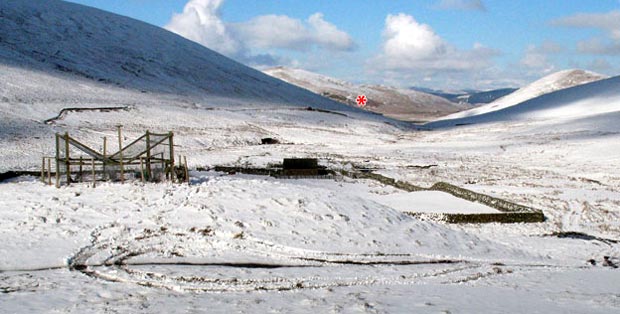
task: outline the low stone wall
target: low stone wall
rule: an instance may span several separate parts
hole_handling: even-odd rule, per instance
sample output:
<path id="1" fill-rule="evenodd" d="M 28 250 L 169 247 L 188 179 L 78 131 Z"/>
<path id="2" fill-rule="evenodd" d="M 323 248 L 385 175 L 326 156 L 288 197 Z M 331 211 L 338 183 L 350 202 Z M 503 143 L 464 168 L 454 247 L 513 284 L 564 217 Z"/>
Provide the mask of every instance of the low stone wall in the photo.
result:
<path id="1" fill-rule="evenodd" d="M 470 201 L 480 203 L 500 211 L 500 213 L 458 214 L 445 214 L 423 213 L 407 212 L 406 214 L 422 219 L 428 219 L 436 221 L 441 221 L 449 223 L 490 223 L 494 222 L 505 223 L 530 223 L 543 222 L 545 219 L 543 212 L 539 210 L 462 188 L 448 183 L 442 182 L 437 183 L 429 188 L 425 188 L 384 176 L 380 174 L 369 172 L 338 170 L 341 175 L 355 179 L 370 179 L 408 192 L 429 191 L 438 191 L 450 194 L 456 197 Z M 221 172 L 250 174 L 257 175 L 265 175 L 290 179 L 301 178 L 334 178 L 335 172 L 329 171 L 323 176 L 316 177 L 314 176 L 303 177 L 289 176 L 284 176 L 279 168 L 260 168 L 226 167 L 218 166 L 213 169 Z"/>
<path id="2" fill-rule="evenodd" d="M 478 223 L 476 224 L 485 223 L 534 223 L 543 222 L 545 219 L 543 213 L 539 211 L 540 212 L 522 212 L 490 213 L 468 214 L 452 214 L 430 213 L 424 213 L 406 212 L 406 214 L 424 220 L 443 221 L 442 222 L 459 224 L 464 223 Z"/>
<path id="3" fill-rule="evenodd" d="M 445 192 L 459 198 L 483 204 L 496 209 L 502 212 L 534 212 L 538 210 L 532 208 L 510 202 L 497 198 L 483 194 L 478 193 L 444 182 L 440 182 L 433 185 L 429 190 Z"/>
<path id="4" fill-rule="evenodd" d="M 474 192 L 448 183 L 442 182 L 437 183 L 429 188 L 420 187 L 375 173 L 369 172 L 357 172 L 341 170 L 340 173 L 345 176 L 358 179 L 371 179 L 409 192 L 424 191 L 441 191 L 462 199 L 483 204 L 492 208 L 497 209 L 501 213 L 460 214 L 438 214 L 407 212 L 407 214 L 424 219 L 428 219 L 450 223 L 489 223 L 493 222 L 506 223 L 530 223 L 543 222 L 545 218 L 542 211 L 483 194 Z"/>
<path id="5" fill-rule="evenodd" d="M 371 179 L 382 183 L 388 185 L 395 187 L 399 189 L 411 192 L 421 191 L 425 191 L 429 189 L 427 189 L 422 187 L 416 186 L 406 182 L 396 180 L 392 178 L 386 177 L 382 175 L 370 172 L 355 172 L 343 170 L 340 170 L 340 173 L 344 176 L 356 179 Z"/>

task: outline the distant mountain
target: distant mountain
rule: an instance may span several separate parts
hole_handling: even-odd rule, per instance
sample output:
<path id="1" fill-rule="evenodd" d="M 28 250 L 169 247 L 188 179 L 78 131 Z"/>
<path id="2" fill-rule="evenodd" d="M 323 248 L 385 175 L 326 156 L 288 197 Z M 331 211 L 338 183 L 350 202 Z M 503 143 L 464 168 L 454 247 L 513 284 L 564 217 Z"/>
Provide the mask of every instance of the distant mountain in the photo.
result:
<path id="1" fill-rule="evenodd" d="M 475 92 L 459 96 L 457 99 L 461 100 L 473 105 L 478 104 L 485 104 L 490 103 L 500 98 L 510 94 L 517 90 L 517 88 L 503 88 L 501 89 L 491 90 L 487 91 Z"/>
<path id="2" fill-rule="evenodd" d="M 470 90 L 466 90 L 455 92 L 446 92 L 427 88 L 415 87 L 411 87 L 412 90 L 420 91 L 442 97 L 454 103 L 464 103 L 474 105 L 489 103 L 497 99 L 505 96 L 517 90 L 516 88 L 506 88 L 484 91 Z"/>
<path id="3" fill-rule="evenodd" d="M 473 116 L 503 109 L 512 106 L 548 93 L 588 83 L 606 78 L 606 76 L 592 72 L 581 70 L 564 70 L 544 77 L 516 91 L 496 100 L 491 103 L 465 111 L 449 115 L 440 119 L 454 119 Z"/>
<path id="4" fill-rule="evenodd" d="M 357 85 L 344 81 L 304 70 L 284 67 L 276 67 L 264 71 L 265 73 L 329 98 L 353 106 L 357 106 L 355 100 L 358 95 L 365 95 L 368 99 L 368 103 L 365 109 L 398 119 L 410 121 L 427 121 L 451 113 L 467 109 L 469 106 L 454 103 L 444 98 L 424 92 L 376 85 Z"/>
<path id="5" fill-rule="evenodd" d="M 581 84 L 568 88 L 561 89 L 535 97 L 514 105 L 504 107 L 500 109 L 479 114 L 452 119 L 441 120 L 429 123 L 425 126 L 433 128 L 448 127 L 462 125 L 508 121 L 539 121 L 572 127 L 573 134 L 581 129 L 590 130 L 596 129 L 602 131 L 608 128 L 617 128 L 620 117 L 620 76 L 612 78 Z M 553 76 L 557 78 L 562 77 L 563 86 L 573 84 L 577 78 L 596 77 L 589 73 L 581 71 L 576 73 L 572 71 Z M 574 81 L 567 80 L 570 76 Z M 569 121 L 577 121 L 575 124 Z"/>

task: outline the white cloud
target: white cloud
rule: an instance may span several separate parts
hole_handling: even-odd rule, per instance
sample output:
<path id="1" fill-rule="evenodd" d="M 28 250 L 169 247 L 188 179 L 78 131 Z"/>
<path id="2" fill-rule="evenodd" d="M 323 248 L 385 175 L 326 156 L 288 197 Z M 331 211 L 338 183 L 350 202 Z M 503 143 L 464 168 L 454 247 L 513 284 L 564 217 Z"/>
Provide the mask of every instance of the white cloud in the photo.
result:
<path id="1" fill-rule="evenodd" d="M 602 55 L 620 55 L 620 41 L 611 41 L 598 38 L 592 38 L 588 40 L 579 41 L 577 44 L 577 51 L 581 53 L 587 54 Z"/>
<path id="2" fill-rule="evenodd" d="M 491 63 L 490 59 L 499 53 L 476 42 L 470 50 L 459 50 L 446 42 L 438 35 L 434 31 L 429 25 L 418 23 L 411 15 L 401 14 L 395 15 L 387 15 L 383 34 L 384 40 L 381 54 L 372 61 L 374 65 L 389 70 L 403 71 L 414 70 L 424 70 L 428 73 L 435 71 L 463 71 L 474 70 L 488 67 Z"/>
<path id="3" fill-rule="evenodd" d="M 182 13 L 174 14 L 165 28 L 182 36 L 239 61 L 255 66 L 265 65 L 292 64 L 297 61 L 276 56 L 272 49 L 280 49 L 302 51 L 308 51 L 312 48 L 323 49 L 331 51 L 349 51 L 355 48 L 355 44 L 352 38 L 345 32 L 339 29 L 333 24 L 326 21 L 321 13 L 316 13 L 312 15 L 305 21 L 282 15 L 270 15 L 258 16 L 248 21 L 237 23 L 227 23 L 221 19 L 220 8 L 225 0 L 189 0 Z"/>
<path id="4" fill-rule="evenodd" d="M 357 47 L 350 35 L 339 29 L 334 25 L 324 20 L 323 14 L 319 13 L 315 13 L 308 18 L 308 22 L 311 27 L 311 39 L 316 42 L 321 46 L 334 50 L 351 50 Z"/>
<path id="5" fill-rule="evenodd" d="M 609 33 L 610 37 L 615 40 L 620 40 L 620 11 L 613 11 L 606 13 L 581 13 L 559 19 L 552 21 L 552 25 L 568 27 L 601 29 Z"/>
<path id="6" fill-rule="evenodd" d="M 559 53 L 563 51 L 563 47 L 559 44 L 555 42 L 551 41 L 544 41 L 540 46 L 533 45 L 529 45 L 526 49 L 523 57 L 520 61 L 520 64 L 530 70 L 532 70 L 543 74 L 547 74 L 555 70 L 556 70 L 556 66 L 550 61 L 549 56 L 551 54 L 555 54 Z"/>
<path id="7" fill-rule="evenodd" d="M 597 72 L 604 73 L 615 73 L 615 67 L 608 62 L 607 60 L 603 59 L 594 59 L 596 60 L 592 60 L 588 66 L 590 68 Z"/>
<path id="8" fill-rule="evenodd" d="M 232 26 L 237 36 L 247 44 L 253 47 L 266 48 L 275 48 L 297 50 L 303 51 L 314 47 L 325 48 L 331 50 L 352 50 L 355 46 L 353 40 L 348 34 L 340 30 L 334 25 L 324 20 L 322 13 L 317 13 L 310 16 L 305 23 L 300 20 L 291 18 L 283 15 L 266 15 L 256 17 L 249 21 L 236 24 Z"/>
<path id="9" fill-rule="evenodd" d="M 459 49 L 452 45 L 441 37 L 428 25 L 416 21 L 413 16 L 402 14 L 390 15 L 386 17 L 383 33 L 383 41 L 380 53 L 367 61 L 366 70 L 370 76 L 381 80 L 383 84 L 403 86 L 410 86 L 418 84 L 428 85 L 433 83 L 436 87 L 449 88 L 480 87 L 487 84 L 486 80 L 489 72 L 494 70 L 494 58 L 500 55 L 499 51 L 487 47 L 479 43 L 474 43 L 470 49 Z"/>
<path id="10" fill-rule="evenodd" d="M 430 26 L 418 23 L 412 16 L 401 14 L 396 15 L 388 15 L 386 19 L 383 35 L 385 39 L 383 49 L 386 56 L 400 61 L 404 60 L 408 63 L 412 63 L 431 58 L 434 56 L 445 54 L 447 49 L 443 40 L 434 32 Z"/>
<path id="11" fill-rule="evenodd" d="M 182 36 L 226 55 L 232 55 L 238 53 L 242 48 L 240 43 L 232 37 L 225 23 L 220 19 L 219 9 L 224 0 L 190 0 L 186 5 L 182 13 L 173 15 L 171 20 L 164 28 L 176 33 Z"/>
<path id="12" fill-rule="evenodd" d="M 467 10 L 486 11 L 486 8 L 482 1 L 483 0 L 440 0 L 437 5 L 437 8 L 445 10 Z"/>
<path id="13" fill-rule="evenodd" d="M 579 41 L 577 44 L 577 51 L 585 54 L 608 55 L 620 55 L 620 11 L 613 11 L 605 13 L 581 13 L 555 20 L 550 23 L 555 26 L 578 28 L 589 28 L 601 30 L 607 34 L 608 38 L 606 39 L 597 38 L 597 37 L 586 40 Z"/>

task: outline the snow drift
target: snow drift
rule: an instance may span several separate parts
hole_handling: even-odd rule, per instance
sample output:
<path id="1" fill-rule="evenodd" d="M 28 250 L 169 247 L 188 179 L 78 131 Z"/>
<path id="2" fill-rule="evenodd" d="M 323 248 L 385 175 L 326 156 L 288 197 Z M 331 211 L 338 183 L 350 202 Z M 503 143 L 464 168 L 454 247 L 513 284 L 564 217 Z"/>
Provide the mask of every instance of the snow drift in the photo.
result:
<path id="1" fill-rule="evenodd" d="M 561 90 L 540 96 L 524 102 L 495 111 L 464 118 L 436 121 L 426 125 L 430 127 L 443 127 L 470 124 L 506 121 L 519 121 L 532 120 L 559 121 L 583 119 L 588 117 L 606 115 L 612 119 L 614 113 L 620 111 L 620 76 L 618 76 Z"/>
<path id="2" fill-rule="evenodd" d="M 545 94 L 572 87 L 607 78 L 606 76 L 592 72 L 581 70 L 564 70 L 546 76 L 514 92 L 496 100 L 492 103 L 464 111 L 452 114 L 441 118 L 443 120 L 455 119 L 469 117 L 503 109 L 508 107 L 513 106 Z"/>

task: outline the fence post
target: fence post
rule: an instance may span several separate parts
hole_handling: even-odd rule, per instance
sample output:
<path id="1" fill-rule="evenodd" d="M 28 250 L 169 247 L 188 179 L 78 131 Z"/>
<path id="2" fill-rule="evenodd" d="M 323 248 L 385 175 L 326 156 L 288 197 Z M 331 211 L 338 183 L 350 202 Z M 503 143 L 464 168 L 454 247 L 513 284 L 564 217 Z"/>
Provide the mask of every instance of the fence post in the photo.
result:
<path id="1" fill-rule="evenodd" d="M 83 182 L 83 158 L 84 157 L 80 156 L 79 165 L 79 170 L 80 182 Z"/>
<path id="2" fill-rule="evenodd" d="M 91 158 L 92 174 L 92 178 L 93 188 L 97 187 L 96 186 L 96 182 L 95 165 L 95 159 L 93 158 Z"/>
<path id="3" fill-rule="evenodd" d="M 146 132 L 146 169 L 147 179 L 152 182 L 151 163 L 151 154 L 150 137 L 150 133 L 148 129 Z"/>
<path id="4" fill-rule="evenodd" d="M 170 176 L 171 180 L 174 184 L 175 181 L 174 176 L 174 168 L 175 164 L 174 155 L 174 141 L 173 136 L 174 138 L 173 132 L 169 132 L 169 144 L 170 164 Z"/>
<path id="5" fill-rule="evenodd" d="M 184 160 L 185 172 L 186 181 L 189 185 L 190 182 L 189 177 L 189 173 L 187 164 L 187 160 L 186 156 L 184 156 Z"/>
<path id="6" fill-rule="evenodd" d="M 141 182 L 144 183 L 145 179 L 144 172 L 143 161 L 143 157 L 138 158 L 140 159 L 140 170 L 141 178 Z"/>
<path id="7" fill-rule="evenodd" d="M 69 185 L 71 180 L 71 176 L 70 161 L 69 139 L 68 131 L 67 133 L 66 131 L 64 136 L 65 138 L 65 152 L 66 156 L 65 157 L 66 169 L 67 185 Z"/>
<path id="8" fill-rule="evenodd" d="M 52 185 L 51 178 L 51 158 L 47 158 L 47 179 L 48 185 Z"/>
<path id="9" fill-rule="evenodd" d="M 60 160 L 60 151 L 59 134 L 57 133 L 55 133 L 56 145 L 56 172 L 55 176 L 56 182 L 56 188 L 60 188 L 60 165 L 59 167 Z"/>
<path id="10" fill-rule="evenodd" d="M 103 139 L 103 160 L 102 167 L 103 175 L 103 179 L 106 180 L 107 174 L 106 169 L 106 165 L 107 159 L 106 161 L 107 149 L 107 137 L 104 136 Z"/>
<path id="11" fill-rule="evenodd" d="M 162 177 L 160 178 L 162 182 L 164 182 L 166 178 L 165 158 L 163 151 L 161 154 L 161 162 L 162 170 L 161 175 Z"/>
<path id="12" fill-rule="evenodd" d="M 41 174 L 41 182 L 45 183 L 45 157 L 42 157 L 42 161 Z"/>
<path id="13" fill-rule="evenodd" d="M 124 183 L 124 170 L 123 159 L 122 144 L 121 125 L 117 125 L 118 131 L 119 152 L 120 170 L 120 175 L 121 183 Z"/>

